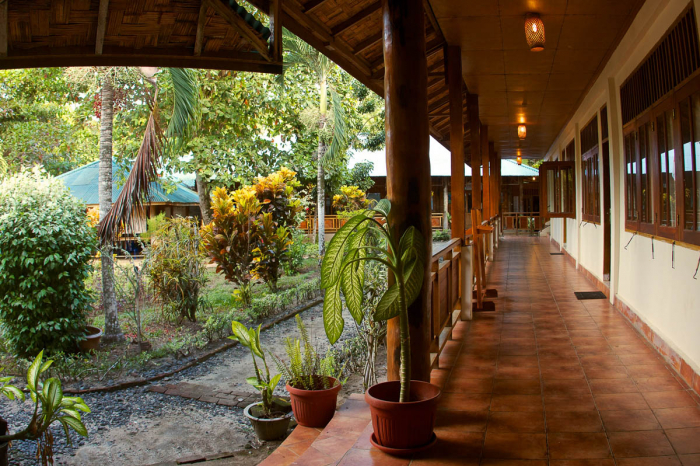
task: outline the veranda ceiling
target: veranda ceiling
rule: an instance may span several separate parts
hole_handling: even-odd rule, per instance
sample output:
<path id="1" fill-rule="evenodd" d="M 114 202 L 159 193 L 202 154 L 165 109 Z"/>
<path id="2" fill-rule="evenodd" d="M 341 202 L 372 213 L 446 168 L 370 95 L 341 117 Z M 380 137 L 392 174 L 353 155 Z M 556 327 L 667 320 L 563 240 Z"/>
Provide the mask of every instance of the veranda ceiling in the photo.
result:
<path id="1" fill-rule="evenodd" d="M 626 31 L 644 0 L 424 0 L 426 11 L 425 25 L 431 134 L 444 145 L 449 146 L 448 94 L 444 76 L 444 45 L 461 46 L 463 74 L 468 92 L 479 95 L 480 121 L 489 126 L 489 135 L 501 157 L 514 158 L 519 147 L 524 157 L 540 158 L 549 147 L 607 61 L 610 54 Z M 262 58 L 248 35 L 242 33 L 236 17 L 222 14 L 230 2 L 218 0 L 0 0 L 0 68 L 39 66 L 112 65 L 138 65 L 241 69 L 256 71 L 280 72 L 280 65 Z M 381 95 L 383 91 L 383 68 L 381 0 L 282 0 L 281 24 L 326 54 L 356 78 Z M 541 13 L 545 26 L 547 43 L 544 52 L 530 52 L 524 39 L 524 17 L 527 12 Z M 528 126 L 528 137 L 520 143 L 515 130 L 521 116 Z M 248 0 L 266 13 L 270 10 L 270 0 Z M 100 28 L 100 4 L 107 5 Z M 101 36 L 104 46 L 98 51 Z M 468 145 L 468 129 L 464 141 Z"/>

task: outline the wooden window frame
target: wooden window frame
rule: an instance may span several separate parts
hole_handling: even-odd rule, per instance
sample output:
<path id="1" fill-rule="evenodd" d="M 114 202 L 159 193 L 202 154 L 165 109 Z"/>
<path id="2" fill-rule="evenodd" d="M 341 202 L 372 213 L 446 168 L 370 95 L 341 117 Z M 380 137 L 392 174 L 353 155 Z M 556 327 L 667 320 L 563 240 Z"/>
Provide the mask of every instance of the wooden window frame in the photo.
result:
<path id="1" fill-rule="evenodd" d="M 581 155 L 581 181 L 582 203 L 581 208 L 583 221 L 600 225 L 601 221 L 600 213 L 601 209 L 600 204 L 601 200 L 600 193 L 600 132 L 598 128 L 599 119 L 597 112 L 583 127 L 579 133 L 579 138 L 583 147 L 583 132 L 592 124 L 596 124 L 596 140 L 594 145 Z"/>
<path id="2" fill-rule="evenodd" d="M 540 204 L 541 216 L 548 218 L 576 218 L 576 174 L 574 161 L 557 161 L 555 162 L 545 162 L 541 164 L 539 168 L 540 190 Z M 561 177 L 561 172 L 569 169 L 571 176 L 571 185 L 569 189 L 568 197 L 562 197 L 566 194 L 557 188 L 556 183 L 554 188 L 554 195 L 556 205 L 560 199 L 565 205 L 564 211 L 549 212 L 548 207 L 549 188 L 547 172 L 550 171 L 556 172 L 554 180 L 556 182 L 557 176 Z"/>
<path id="3" fill-rule="evenodd" d="M 675 90 L 669 93 L 652 107 L 627 124 L 623 130 L 623 165 L 625 217 L 625 228 L 629 230 L 694 245 L 700 245 L 700 231 L 689 230 L 685 228 L 684 164 L 680 109 L 681 103 L 695 94 L 700 94 L 700 72 L 696 72 L 693 76 L 685 81 Z M 659 120 L 667 112 L 672 113 L 671 129 L 675 184 L 673 190 L 675 197 L 675 210 L 669 213 L 675 222 L 674 226 L 662 225 L 661 213 L 662 205 L 662 180 L 659 139 Z M 651 189 L 649 197 L 651 203 L 650 210 L 652 222 L 643 222 L 641 212 L 642 191 L 641 174 L 641 143 L 640 130 L 645 124 L 649 124 L 648 182 Z M 634 179 L 636 218 L 630 218 L 627 186 L 630 178 L 627 173 L 628 153 L 628 135 L 632 135 L 633 148 L 632 155 L 637 168 Z M 694 134 L 693 118 L 691 105 L 690 110 L 691 141 L 700 140 L 700 135 Z M 693 160 L 695 160 L 696 148 L 693 142 L 691 146 Z M 699 185 L 694 189 L 700 189 Z"/>

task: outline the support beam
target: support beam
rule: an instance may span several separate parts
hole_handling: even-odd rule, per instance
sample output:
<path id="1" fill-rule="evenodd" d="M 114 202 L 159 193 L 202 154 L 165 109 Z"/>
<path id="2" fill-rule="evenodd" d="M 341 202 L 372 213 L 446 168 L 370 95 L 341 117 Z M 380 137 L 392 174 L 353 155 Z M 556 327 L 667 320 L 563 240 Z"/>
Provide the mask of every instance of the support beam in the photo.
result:
<path id="1" fill-rule="evenodd" d="M 451 212 L 452 220 L 451 237 L 465 239 L 465 182 L 464 169 L 465 165 L 463 140 L 464 136 L 462 96 L 463 83 L 460 47 L 450 45 L 447 49 L 447 77 L 450 102 L 450 140 L 451 162 L 451 187 L 452 207 Z"/>
<path id="2" fill-rule="evenodd" d="M 98 12 L 98 20 L 96 33 L 95 50 L 95 55 L 101 55 L 103 51 L 104 41 L 106 31 L 108 12 L 109 0 L 100 0 Z M 4 6 L 6 10 L 9 0 L 4 0 Z M 2 56 L 2 45 L 0 44 L 0 56 Z M 0 32 L 0 42 L 2 41 L 2 32 Z M 2 12 L 0 14 L 0 23 L 2 21 Z M 0 4 L 0 10 L 2 10 L 3 6 Z M 3 27 L 1 23 L 0 24 L 0 29 Z"/>
<path id="3" fill-rule="evenodd" d="M 281 62 L 283 54 L 283 41 L 281 15 L 281 6 L 282 0 L 270 0 L 270 11 L 269 15 L 270 23 L 270 29 L 272 33 L 270 39 L 270 53 L 273 62 Z"/>
<path id="4" fill-rule="evenodd" d="M 202 0 L 201 3 L 198 18 L 195 41 L 194 50 L 194 56 L 201 56 L 203 48 L 204 42 L 204 30 L 206 23 L 206 15 L 208 7 L 207 0 Z"/>
<path id="5" fill-rule="evenodd" d="M 498 163 L 497 156 L 495 151 L 494 142 L 489 142 L 489 156 L 490 178 L 489 176 L 490 186 L 489 217 L 495 217 L 498 213 L 498 209 L 497 209 L 499 197 L 499 193 L 497 185 L 498 173 L 500 170 L 500 164 Z"/>
<path id="6" fill-rule="evenodd" d="M 384 85 L 386 120 L 387 197 L 393 203 L 389 221 L 396 234 L 414 225 L 426 239 L 423 253 L 424 265 L 424 279 L 420 295 L 408 310 L 408 322 L 403 322 L 409 329 L 411 348 L 411 379 L 429 381 L 431 368 L 430 361 L 430 326 L 431 305 L 430 298 L 431 226 L 430 209 L 431 187 L 429 152 L 429 127 L 427 109 L 427 68 L 425 54 L 424 15 L 423 0 L 383 0 L 383 47 L 386 64 Z M 400 317 L 389 320 L 387 331 L 387 380 L 398 380 L 400 375 Z"/>
<path id="7" fill-rule="evenodd" d="M 237 13 L 223 0 L 206 0 L 209 5 L 232 27 L 252 45 L 254 49 L 268 61 L 272 61 L 269 52 L 267 42 L 263 40 L 241 16 Z"/>
<path id="8" fill-rule="evenodd" d="M 481 179 L 479 170 L 481 165 L 481 143 L 480 134 L 481 126 L 479 116 L 478 96 L 470 93 L 467 100 L 468 105 L 468 118 L 470 134 L 470 140 L 471 156 L 470 156 L 472 172 L 472 205 L 473 209 L 480 210 L 482 205 L 481 196 Z"/>
<path id="9" fill-rule="evenodd" d="M 329 0 L 309 0 L 304 6 L 304 12 L 307 13 L 311 12 L 317 9 L 324 4 L 324 3 Z"/>
<path id="10" fill-rule="evenodd" d="M 374 34 L 358 44 L 354 48 L 354 53 L 357 55 L 367 50 L 380 42 L 382 38 L 381 32 L 377 32 L 379 33 Z"/>
<path id="11" fill-rule="evenodd" d="M 0 0 L 0 57 L 6 57 L 8 52 L 8 8 L 9 0 Z"/>
<path id="12" fill-rule="evenodd" d="M 487 221 L 490 217 L 489 213 L 491 208 L 490 203 L 491 199 L 490 186 L 489 146 L 488 135 L 488 125 L 482 125 L 481 128 L 480 142 L 481 146 L 481 160 L 483 169 L 482 180 L 483 197 L 482 201 L 483 207 L 483 219 Z"/>
<path id="13" fill-rule="evenodd" d="M 363 20 L 367 18 L 374 13 L 381 9 L 381 0 L 370 5 L 352 16 L 346 20 L 333 27 L 331 30 L 332 35 L 336 36 L 344 32 Z"/>

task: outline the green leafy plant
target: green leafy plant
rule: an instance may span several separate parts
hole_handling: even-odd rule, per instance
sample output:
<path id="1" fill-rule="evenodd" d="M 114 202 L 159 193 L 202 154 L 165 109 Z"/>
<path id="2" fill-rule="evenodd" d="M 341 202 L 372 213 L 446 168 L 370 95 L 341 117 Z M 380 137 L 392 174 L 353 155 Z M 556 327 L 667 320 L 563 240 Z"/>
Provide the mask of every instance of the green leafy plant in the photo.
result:
<path id="1" fill-rule="evenodd" d="M 0 444 L 18 440 L 26 440 L 37 441 L 38 448 L 37 457 L 41 459 L 42 465 L 53 464 L 53 437 L 49 428 L 54 422 L 58 422 L 63 426 L 67 441 L 70 445 L 70 431 L 73 430 L 81 436 L 88 437 L 87 430 L 82 421 L 80 412 L 89 413 L 90 409 L 80 397 L 74 397 L 64 396 L 60 380 L 51 377 L 42 383 L 40 377 L 52 364 L 53 360 L 43 361 L 43 349 L 28 368 L 26 378 L 28 391 L 31 399 L 35 405 L 32 417 L 26 428 L 13 434 L 0 435 Z M 25 401 L 24 393 L 14 386 L 9 384 L 13 377 L 1 377 L 0 382 L 0 393 L 4 395 L 11 400 Z"/>
<path id="2" fill-rule="evenodd" d="M 269 286 L 271 291 L 277 292 L 277 284 L 282 268 L 282 262 L 286 262 L 289 256 L 289 247 L 292 243 L 288 229 L 282 226 L 277 227 L 274 221 L 271 213 L 266 213 L 261 216 L 259 225 L 258 236 L 258 245 L 253 251 L 254 258 L 253 261 L 255 265 L 252 272 L 254 277 L 262 280 Z"/>
<path id="3" fill-rule="evenodd" d="M 341 291 L 348 309 L 357 323 L 361 323 L 364 317 L 362 309 L 365 278 L 364 262 L 373 261 L 384 264 L 393 277 L 393 283 L 384 293 L 378 303 L 373 317 L 375 321 L 384 321 L 398 316 L 400 320 L 401 361 L 400 366 L 400 402 L 407 402 L 409 397 L 411 353 L 407 307 L 419 296 L 423 284 L 424 268 L 424 238 L 416 228 L 411 226 L 399 238 L 397 232 L 388 225 L 388 216 L 392 205 L 384 198 L 375 207 L 352 218 L 335 234 L 322 261 L 321 274 L 321 288 L 326 290 L 323 313 L 325 330 L 330 342 L 335 343 L 342 333 L 344 326 L 342 314 L 343 304 L 341 298 Z M 385 242 L 386 246 L 369 245 L 369 238 L 378 234 Z M 386 224 L 374 218 L 375 213 L 384 219 Z"/>
<path id="4" fill-rule="evenodd" d="M 288 248 L 288 260 L 282 263 L 286 275 L 293 275 L 299 272 L 303 266 L 305 257 L 308 255 L 308 247 L 310 244 L 308 237 L 304 231 L 295 228 L 291 230 L 291 243 Z"/>
<path id="5" fill-rule="evenodd" d="M 285 342 L 285 348 L 289 362 L 284 361 L 276 355 L 272 355 L 279 370 L 286 381 L 291 387 L 307 390 L 323 390 L 331 388 L 336 384 L 331 384 L 330 377 L 334 378 L 340 384 L 344 383 L 343 377 L 344 367 L 339 365 L 333 351 L 329 348 L 324 358 L 321 357 L 311 343 L 307 329 L 298 313 L 295 317 L 300 338 L 287 338 Z"/>
<path id="6" fill-rule="evenodd" d="M 3 324 L 3 337 L 14 352 L 21 356 L 33 356 L 43 349 L 50 351 L 73 351 L 85 332 L 86 314 L 93 304 L 93 295 L 84 285 L 92 270 L 91 261 L 97 245 L 95 229 L 89 226 L 84 203 L 71 195 L 60 180 L 48 175 L 38 167 L 3 180 L 0 184 L 0 286 L 0 318 Z"/>
<path id="7" fill-rule="evenodd" d="M 233 335 L 229 338 L 237 341 L 242 345 L 250 350 L 251 355 L 256 376 L 247 378 L 245 381 L 260 391 L 262 398 L 262 411 L 264 416 L 269 418 L 276 417 L 273 409 L 276 401 L 273 396 L 274 390 L 281 378 L 281 374 L 271 376 L 264 352 L 261 346 L 260 339 L 260 327 L 249 329 L 242 324 L 236 321 L 232 321 L 232 327 Z M 256 356 L 262 361 L 264 372 L 259 367 L 257 363 Z"/>
<path id="8" fill-rule="evenodd" d="M 161 299 L 165 306 L 182 319 L 186 318 L 191 321 L 196 321 L 196 311 L 202 304 L 201 290 L 207 281 L 204 264 L 204 256 L 200 248 L 200 237 L 196 220 L 189 218 L 176 217 L 168 219 L 154 235 L 150 246 L 147 250 L 144 265 L 153 285 L 156 295 Z"/>
<path id="9" fill-rule="evenodd" d="M 432 235 L 432 239 L 434 242 L 441 241 L 449 241 L 451 238 L 451 234 L 450 230 L 433 230 Z"/>
<path id="10" fill-rule="evenodd" d="M 150 241 L 156 233 L 158 231 L 167 223 L 167 219 L 164 212 L 157 215 L 146 220 L 147 226 L 147 231 L 140 235 L 140 239 L 144 242 L 150 242 Z"/>

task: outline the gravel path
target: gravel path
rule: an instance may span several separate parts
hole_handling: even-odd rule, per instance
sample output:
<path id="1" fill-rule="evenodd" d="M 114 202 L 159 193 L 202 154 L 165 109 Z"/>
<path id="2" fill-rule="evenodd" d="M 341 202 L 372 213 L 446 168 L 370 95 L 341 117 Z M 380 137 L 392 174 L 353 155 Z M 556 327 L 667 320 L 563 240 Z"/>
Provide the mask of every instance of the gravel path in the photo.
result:
<path id="1" fill-rule="evenodd" d="M 83 398 L 93 412 L 83 416 L 90 438 L 84 439 L 73 434 L 74 442 L 72 447 L 66 445 L 64 433 L 60 425 L 54 427 L 56 465 L 145 465 L 198 454 L 209 454 L 246 448 L 274 448 L 276 444 L 263 445 L 258 441 L 240 408 L 230 408 L 175 396 L 168 396 L 147 391 L 147 387 L 139 387 L 116 392 L 87 394 Z M 251 375 L 250 355 L 244 347 L 236 346 L 196 366 L 166 379 L 161 383 L 170 383 L 186 381 L 218 388 L 243 389 L 254 394 L 254 389 L 245 383 L 245 378 Z M 260 335 L 264 346 L 279 355 L 284 355 L 284 340 L 289 336 L 297 336 L 295 319 L 290 319 Z M 323 329 L 322 309 L 321 304 L 303 312 L 302 317 L 313 340 L 321 352 L 329 345 Z M 2 399 L 0 409 L 10 426 L 25 426 L 31 414 L 29 402 L 22 405 Z M 35 465 L 36 444 L 28 442 L 15 442 L 10 449 L 10 465 Z M 344 338 L 350 338 L 355 332 L 355 328 L 347 316 Z M 277 390 L 281 394 L 286 393 L 281 385 Z"/>

